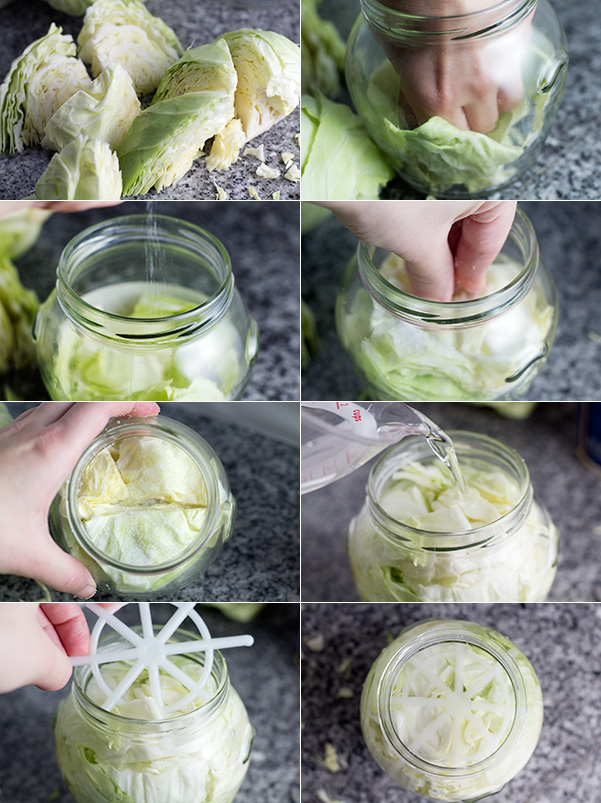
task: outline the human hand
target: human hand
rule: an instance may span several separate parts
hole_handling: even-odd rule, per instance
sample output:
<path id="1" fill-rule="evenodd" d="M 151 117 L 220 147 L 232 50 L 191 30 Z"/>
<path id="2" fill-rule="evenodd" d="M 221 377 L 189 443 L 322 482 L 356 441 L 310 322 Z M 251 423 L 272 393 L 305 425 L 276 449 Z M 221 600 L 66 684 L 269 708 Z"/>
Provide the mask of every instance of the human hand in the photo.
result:
<path id="1" fill-rule="evenodd" d="M 25 685 L 34 684 L 45 690 L 59 690 L 69 681 L 72 670 L 68 655 L 84 655 L 89 651 L 90 635 L 84 614 L 77 603 L 19 603 L 0 603 L 0 693 L 8 692 Z"/>
<path id="2" fill-rule="evenodd" d="M 411 44 L 392 41 L 382 33 L 374 32 L 400 79 L 399 106 L 406 119 L 406 125 L 411 128 L 424 123 L 435 116 L 440 116 L 459 129 L 490 133 L 496 128 L 500 114 L 510 111 L 521 104 L 524 93 L 522 73 L 531 33 L 531 15 L 495 36 L 456 40 L 450 31 L 458 28 L 457 16 L 475 14 L 473 29 L 482 30 L 498 24 L 507 12 L 489 0 L 438 0 L 432 9 L 426 0 L 383 0 L 384 4 L 397 11 L 427 17 L 417 29 L 437 37 L 437 42 L 424 41 L 423 46 L 417 36 Z"/>
<path id="3" fill-rule="evenodd" d="M 103 207 L 116 205 L 122 203 L 122 201 L 37 201 L 22 200 L 18 201 L 0 201 L 0 219 L 14 213 L 22 211 L 28 208 L 37 208 L 49 211 L 62 212 L 69 212 L 80 211 L 85 209 Z"/>
<path id="4" fill-rule="evenodd" d="M 0 430 L 0 573 L 9 573 L 35 579 L 58 590 L 85 598 L 92 596 L 96 590 L 92 575 L 77 559 L 63 551 L 50 536 L 47 519 L 51 503 L 62 484 L 91 440 L 100 433 L 111 417 L 128 415 L 146 417 L 157 415 L 161 409 L 153 402 L 46 402 L 25 412 L 11 423 Z"/>
<path id="5" fill-rule="evenodd" d="M 329 202 L 320 204 L 331 209 L 341 222 L 358 237 L 370 244 L 391 251 L 405 260 L 413 294 L 423 298 L 449 302 L 458 286 L 471 293 L 478 293 L 484 290 L 486 271 L 499 253 L 509 233 L 515 214 L 517 203 L 510 201 L 484 202 L 437 201 L 373 201 Z"/>

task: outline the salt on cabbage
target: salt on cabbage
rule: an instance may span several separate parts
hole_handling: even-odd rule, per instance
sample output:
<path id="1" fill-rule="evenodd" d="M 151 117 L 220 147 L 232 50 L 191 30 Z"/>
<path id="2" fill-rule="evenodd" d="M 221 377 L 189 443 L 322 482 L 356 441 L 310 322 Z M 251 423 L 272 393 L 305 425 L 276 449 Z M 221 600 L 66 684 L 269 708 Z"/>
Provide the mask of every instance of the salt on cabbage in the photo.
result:
<path id="1" fill-rule="evenodd" d="M 69 143 L 61 152 L 54 155 L 45 171 L 36 184 L 36 197 L 42 200 L 117 200 L 121 198 L 122 186 L 122 178 L 117 157 L 106 142 L 80 135 Z"/>
<path id="2" fill-rule="evenodd" d="M 71 35 L 62 35 L 62 29 L 52 23 L 45 36 L 30 44 L 18 58 L 13 61 L 10 69 L 0 89 L 0 150 L 6 152 L 20 152 L 27 146 L 41 142 L 47 122 L 57 110 L 70 96 L 90 83 L 90 79 L 83 63 L 75 57 L 77 51 Z"/>
<path id="3" fill-rule="evenodd" d="M 87 87 L 73 94 L 53 115 L 46 126 L 43 145 L 59 151 L 80 135 L 108 143 L 111 149 L 115 150 L 136 116 L 140 113 L 141 107 L 131 78 L 118 61 L 109 66 Z"/>
<path id="4" fill-rule="evenodd" d="M 140 0 L 97 0 L 87 9 L 83 26 L 78 38 L 79 57 L 90 65 L 95 78 L 113 62 L 118 60 L 131 77 L 138 95 L 143 96 L 154 92 L 166 70 L 182 55 L 183 50 L 174 31 L 159 18 L 152 15 Z"/>

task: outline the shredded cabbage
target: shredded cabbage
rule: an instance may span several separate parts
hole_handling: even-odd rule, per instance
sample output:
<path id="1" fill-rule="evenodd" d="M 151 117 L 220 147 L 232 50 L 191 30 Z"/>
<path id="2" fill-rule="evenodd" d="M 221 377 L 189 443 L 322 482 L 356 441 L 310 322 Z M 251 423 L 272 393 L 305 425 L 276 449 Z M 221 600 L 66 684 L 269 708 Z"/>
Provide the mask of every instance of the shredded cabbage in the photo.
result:
<path id="1" fill-rule="evenodd" d="M 155 726 L 156 707 L 152 698 L 147 671 L 143 671 L 115 710 L 114 729 L 108 733 L 83 714 L 75 703 L 73 693 L 59 704 L 53 725 L 59 768 L 74 798 L 89 803 L 232 803 L 247 771 L 254 732 L 243 703 L 234 688 L 230 688 L 224 704 L 208 720 L 196 721 L 189 705 L 173 712 L 171 718 L 186 716 L 178 730 Z M 163 695 L 173 707 L 190 693 L 178 681 L 161 671 L 160 682 Z M 103 665 L 102 673 L 114 688 L 132 666 L 125 662 Z M 202 666 L 196 662 L 175 655 L 171 660 L 184 672 L 198 679 Z M 103 702 L 105 697 L 92 679 L 85 690 L 92 700 Z M 203 705 L 214 693 L 214 681 L 196 702 Z M 149 720 L 147 727 L 135 725 L 134 720 Z"/>
<path id="2" fill-rule="evenodd" d="M 62 35 L 62 29 L 52 23 L 46 35 L 29 45 L 21 55 L 13 61 L 9 72 L 0 88 L 0 150 L 8 152 L 22 151 L 25 146 L 37 144 L 41 141 L 47 122 L 57 110 L 70 96 L 90 83 L 90 79 L 83 63 L 75 57 L 76 49 L 71 35 Z"/>
<path id="3" fill-rule="evenodd" d="M 543 701 L 539 682 L 531 665 L 523 654 L 509 639 L 490 629 L 466 622 L 429 620 L 407 629 L 382 652 L 368 673 L 361 701 L 361 716 L 363 732 L 368 748 L 382 769 L 403 788 L 435 800 L 455 802 L 478 799 L 497 792 L 524 767 L 537 746 L 543 719 Z M 394 678 L 389 707 L 396 736 L 418 758 L 433 765 L 431 772 L 411 765 L 395 748 L 383 731 L 378 708 L 378 695 L 383 675 L 400 650 L 434 633 L 440 629 L 440 640 L 417 651 L 400 666 Z M 469 643 L 471 634 L 502 648 L 516 665 L 524 684 L 526 695 L 526 717 L 524 726 L 513 748 L 499 761 L 494 761 L 493 755 L 507 740 L 516 715 L 517 701 L 510 676 L 496 657 L 483 648 Z M 444 629 L 454 625 L 462 629 L 465 640 L 444 639 Z M 490 765 L 475 772 L 469 769 L 490 758 Z"/>
<path id="4" fill-rule="evenodd" d="M 74 139 L 60 152 L 53 156 L 46 170 L 36 184 L 36 197 L 42 200 L 117 200 L 121 198 L 122 186 L 122 178 L 117 157 L 106 142 L 81 135 Z"/>
<path id="5" fill-rule="evenodd" d="M 348 548 L 354 579 L 361 596 L 370 601 L 542 602 L 546 599 L 556 573 L 559 535 L 546 510 L 533 500 L 525 518 L 517 528 L 500 523 L 492 539 L 482 546 L 478 528 L 499 520 L 520 501 L 520 489 L 512 478 L 502 470 L 465 457 L 459 461 L 468 492 L 461 494 L 447 467 L 438 459 L 410 464 L 395 473 L 379 494 L 379 503 L 390 517 L 414 529 L 404 531 L 403 538 L 391 539 L 378 529 L 365 506 L 350 523 Z M 463 534 L 473 532 L 473 537 L 465 547 L 459 548 L 452 540 L 441 535 L 439 549 L 425 544 L 420 533 Z"/>
<path id="6" fill-rule="evenodd" d="M 358 293 L 348 314 L 338 304 L 337 323 L 342 343 L 367 380 L 368 386 L 376 398 L 398 400 L 488 400 L 523 394 L 544 361 L 554 333 L 554 311 L 535 283 L 526 297 L 511 309 L 492 319 L 475 325 L 458 327 L 434 325 L 430 328 L 405 321 L 388 311 L 362 290 Z M 487 271 L 485 297 L 506 286 L 522 271 L 517 263 L 501 255 Z M 382 263 L 381 274 L 395 287 L 410 293 L 408 279 L 402 258 L 391 255 Z M 454 301 L 467 300 L 465 294 L 455 295 Z M 451 307 L 449 317 L 454 315 Z"/>

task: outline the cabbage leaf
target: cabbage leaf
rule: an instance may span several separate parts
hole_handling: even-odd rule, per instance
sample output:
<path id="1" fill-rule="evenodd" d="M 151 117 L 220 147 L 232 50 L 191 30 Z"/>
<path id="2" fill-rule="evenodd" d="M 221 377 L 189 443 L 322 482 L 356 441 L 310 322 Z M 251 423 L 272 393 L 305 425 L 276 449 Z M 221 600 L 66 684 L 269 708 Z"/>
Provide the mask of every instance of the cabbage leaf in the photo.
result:
<path id="1" fill-rule="evenodd" d="M 2 255 L 0 259 L 0 374 L 12 370 L 20 370 L 35 364 L 36 353 L 32 335 L 33 322 L 39 305 L 39 301 L 36 294 L 22 285 L 16 268 L 8 258 Z"/>
<path id="2" fill-rule="evenodd" d="M 22 211 L 15 212 L 0 218 L 0 256 L 16 259 L 28 250 L 39 237 L 43 224 L 53 211 L 26 206 Z"/>
<path id="3" fill-rule="evenodd" d="M 346 44 L 334 24 L 320 17 L 318 10 L 318 0 L 301 0 L 301 39 L 302 93 L 312 93 L 317 90 L 330 97 L 336 97 L 340 91 L 340 77 L 344 67 Z"/>
<path id="4" fill-rule="evenodd" d="M 67 14 L 74 16 L 80 16 L 84 14 L 89 6 L 93 4 L 96 0 L 44 0 L 53 8 Z"/>
<path id="5" fill-rule="evenodd" d="M 117 157 L 111 150 L 108 144 L 82 135 L 73 140 L 60 152 L 53 156 L 48 167 L 36 184 L 36 196 L 42 200 L 117 200 L 121 198 L 122 180 Z"/>

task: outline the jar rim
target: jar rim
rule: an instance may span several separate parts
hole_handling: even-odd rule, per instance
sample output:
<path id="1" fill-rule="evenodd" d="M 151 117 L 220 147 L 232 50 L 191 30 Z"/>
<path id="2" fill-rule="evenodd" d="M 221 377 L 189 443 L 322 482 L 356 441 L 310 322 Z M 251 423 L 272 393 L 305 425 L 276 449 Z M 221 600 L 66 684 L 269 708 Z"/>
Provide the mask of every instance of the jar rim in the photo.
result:
<path id="1" fill-rule="evenodd" d="M 212 464 L 216 465 L 221 474 L 220 480 L 226 493 L 230 492 L 228 479 L 219 457 L 207 441 L 194 430 L 178 421 L 161 415 L 154 418 L 115 418 L 85 449 L 66 482 L 67 516 L 70 528 L 80 548 L 95 561 L 131 575 L 160 575 L 181 567 L 204 549 L 217 527 L 221 508 L 215 470 Z M 195 540 L 183 551 L 169 561 L 149 566 L 127 564 L 111 557 L 91 543 L 77 511 L 77 499 L 83 473 L 92 459 L 109 445 L 125 438 L 142 436 L 158 438 L 169 442 L 181 449 L 194 461 L 205 483 L 207 498 L 207 515 Z"/>
<path id="2" fill-rule="evenodd" d="M 527 513 L 533 500 L 533 494 L 528 467 L 519 453 L 502 442 L 483 434 L 460 430 L 444 430 L 454 443 L 458 458 L 467 456 L 489 461 L 493 467 L 499 467 L 496 461 L 504 463 L 503 470 L 513 470 L 514 478 L 519 485 L 520 495 L 511 509 L 492 522 L 463 532 L 444 532 L 424 530 L 400 522 L 388 513 L 379 500 L 379 494 L 399 466 L 398 458 L 403 451 L 406 461 L 436 458 L 426 440 L 420 436 L 410 436 L 384 452 L 370 470 L 367 486 L 367 502 L 370 515 L 378 527 L 378 531 L 395 544 L 406 544 L 409 539 L 415 546 L 419 542 L 421 548 L 431 551 L 441 550 L 445 551 L 464 550 L 480 546 L 505 537 L 512 532 Z M 475 453 L 466 455 L 467 449 Z"/>
<path id="3" fill-rule="evenodd" d="M 357 248 L 357 261 L 359 274 L 363 285 L 374 301 L 398 317 L 409 322 L 453 327 L 472 326 L 497 317 L 515 306 L 528 294 L 534 282 L 540 263 L 540 254 L 534 227 L 525 213 L 518 207 L 507 241 L 511 240 L 520 250 L 524 264 L 518 274 L 504 287 L 488 295 L 467 300 L 444 302 L 420 298 L 397 288 L 383 277 L 375 263 L 374 256 L 379 252 L 390 254 L 387 250 L 370 245 L 364 241 L 359 241 Z"/>
<path id="4" fill-rule="evenodd" d="M 420 621 L 402 630 L 401 636 L 426 623 L 430 623 L 430 629 L 414 635 L 414 642 L 403 645 L 390 659 L 381 673 L 376 694 L 378 713 L 384 735 L 392 748 L 409 764 L 424 772 L 442 777 L 451 777 L 457 779 L 468 778 L 498 766 L 513 750 L 523 731 L 526 722 L 527 706 L 526 687 L 519 667 L 509 652 L 496 643 L 494 637 L 500 634 L 488 627 L 462 620 L 447 620 L 431 619 Z M 407 747 L 398 734 L 391 716 L 390 703 L 395 680 L 404 665 L 420 651 L 438 644 L 460 642 L 483 650 L 499 663 L 511 682 L 515 703 L 515 714 L 510 731 L 496 750 L 480 761 L 465 767 L 445 767 L 420 758 Z"/>
<path id="5" fill-rule="evenodd" d="M 147 215 L 137 214 L 110 218 L 85 229 L 72 238 L 62 251 L 58 264 L 56 288 L 58 301 L 64 313 L 76 325 L 84 328 L 97 335 L 127 341 L 134 341 L 139 345 L 154 344 L 163 338 L 188 337 L 213 326 L 225 315 L 233 299 L 234 281 L 229 253 L 219 239 L 205 229 L 191 222 L 164 215 L 153 215 L 153 234 L 171 241 L 177 240 L 180 248 L 184 245 L 191 254 L 207 250 L 214 261 L 213 267 L 218 275 L 218 286 L 204 301 L 187 310 L 163 317 L 133 318 L 100 309 L 84 299 L 72 287 L 73 274 L 85 259 L 92 259 L 95 254 L 102 251 L 102 244 L 110 236 L 121 238 L 146 239 L 149 234 Z"/>

